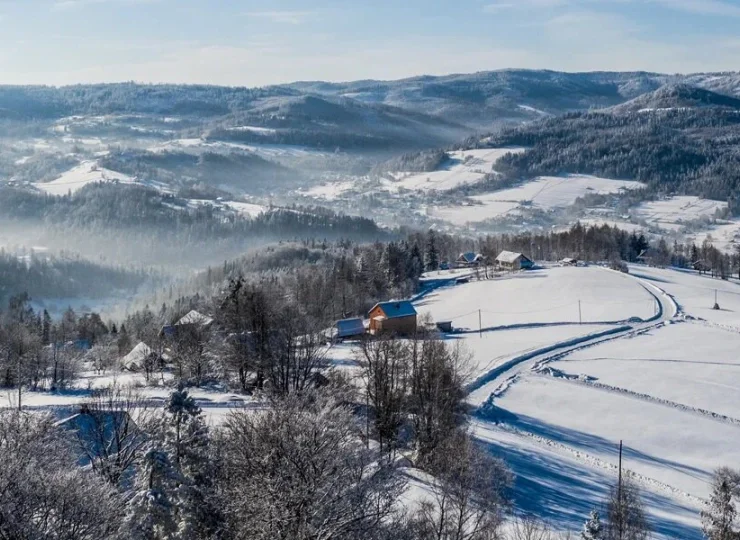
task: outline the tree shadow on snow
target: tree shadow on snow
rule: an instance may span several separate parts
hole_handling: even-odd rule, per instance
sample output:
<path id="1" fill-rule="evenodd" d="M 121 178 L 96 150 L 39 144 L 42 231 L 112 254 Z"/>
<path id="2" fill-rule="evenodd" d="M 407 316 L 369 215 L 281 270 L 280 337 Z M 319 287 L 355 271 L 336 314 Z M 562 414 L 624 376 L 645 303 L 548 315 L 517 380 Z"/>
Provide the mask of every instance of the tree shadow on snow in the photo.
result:
<path id="1" fill-rule="evenodd" d="M 572 464 L 546 452 L 530 451 L 494 442 L 484 442 L 484 446 L 495 456 L 504 460 L 516 475 L 511 494 L 517 513 L 537 515 L 561 530 L 580 531 L 591 509 L 597 508 L 604 515 L 604 501 L 616 478 L 607 472 L 593 469 L 588 466 Z M 660 509 L 662 516 L 649 515 L 649 521 L 656 538 L 691 540 L 699 540 L 703 538 L 700 530 L 681 522 L 680 518 L 691 518 L 697 514 L 697 510 L 661 495 L 643 490 L 643 497 L 648 509 Z M 677 516 L 675 520 L 669 516 Z"/>

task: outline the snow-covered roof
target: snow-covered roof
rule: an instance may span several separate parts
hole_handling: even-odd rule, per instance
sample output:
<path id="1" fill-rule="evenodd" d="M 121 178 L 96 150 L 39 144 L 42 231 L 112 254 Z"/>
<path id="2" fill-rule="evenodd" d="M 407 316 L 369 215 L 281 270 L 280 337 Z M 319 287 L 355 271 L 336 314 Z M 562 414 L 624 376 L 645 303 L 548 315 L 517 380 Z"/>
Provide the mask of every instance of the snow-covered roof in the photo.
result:
<path id="1" fill-rule="evenodd" d="M 379 303 L 372 308 L 371 312 L 379 307 L 387 319 L 415 316 L 417 313 L 414 307 L 410 301 L 406 300 L 402 301 L 392 301 Z"/>
<path id="2" fill-rule="evenodd" d="M 175 326 L 182 325 L 196 325 L 207 326 L 213 322 L 213 318 L 204 315 L 195 310 L 191 310 L 191 311 L 174 324 Z"/>
<path id="3" fill-rule="evenodd" d="M 468 263 L 472 263 L 477 261 L 483 258 L 482 254 L 477 254 L 473 252 L 465 252 L 467 253 L 463 253 L 459 256 L 458 260 L 464 260 Z"/>
<path id="4" fill-rule="evenodd" d="M 506 251 L 502 251 L 497 257 L 496 261 L 506 263 L 514 263 L 517 259 L 521 258 L 529 260 L 522 253 Z"/>
<path id="5" fill-rule="evenodd" d="M 126 369 L 138 369 L 149 356 L 155 352 L 144 342 L 141 342 L 135 346 L 130 353 L 123 357 L 121 361 L 121 366 Z"/>

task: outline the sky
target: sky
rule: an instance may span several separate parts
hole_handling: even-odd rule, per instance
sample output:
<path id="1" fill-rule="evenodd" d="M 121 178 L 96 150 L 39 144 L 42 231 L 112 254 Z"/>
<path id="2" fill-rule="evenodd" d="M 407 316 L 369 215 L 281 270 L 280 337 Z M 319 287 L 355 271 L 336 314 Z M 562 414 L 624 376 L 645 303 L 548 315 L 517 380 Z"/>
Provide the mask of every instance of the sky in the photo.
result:
<path id="1" fill-rule="evenodd" d="M 129 81 L 261 86 L 300 80 L 344 81 L 362 79 L 394 79 L 424 74 L 436 75 L 513 68 L 551 69 L 564 71 L 643 70 L 676 73 L 740 70 L 740 0 L 314 0 L 0 0 L 0 84 L 64 84 Z"/>

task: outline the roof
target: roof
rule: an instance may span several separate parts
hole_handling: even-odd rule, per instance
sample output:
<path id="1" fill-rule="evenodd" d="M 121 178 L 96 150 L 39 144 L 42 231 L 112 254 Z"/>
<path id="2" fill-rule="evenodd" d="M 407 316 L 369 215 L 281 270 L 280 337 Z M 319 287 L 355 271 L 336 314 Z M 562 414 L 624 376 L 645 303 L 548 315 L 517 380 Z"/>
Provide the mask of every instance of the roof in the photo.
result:
<path id="1" fill-rule="evenodd" d="M 380 308 L 384 314 L 388 319 L 408 317 L 418 315 L 412 303 L 406 299 L 402 301 L 392 301 L 379 303 L 372 308 L 371 312 L 378 308 Z"/>
<path id="2" fill-rule="evenodd" d="M 204 315 L 195 310 L 191 310 L 191 311 L 174 324 L 175 326 L 182 325 L 198 325 L 207 326 L 213 322 L 213 318 Z"/>
<path id="3" fill-rule="evenodd" d="M 144 361 L 154 352 L 148 345 L 141 341 L 139 344 L 135 346 L 129 354 L 122 358 L 121 364 L 124 368 L 131 369 L 135 369 L 141 366 Z"/>
<path id="4" fill-rule="evenodd" d="M 337 321 L 336 326 L 339 337 L 343 337 L 364 334 L 365 330 L 363 320 L 359 318 L 354 318 Z"/>
<path id="5" fill-rule="evenodd" d="M 521 253 L 515 252 L 506 251 L 502 251 L 497 257 L 496 261 L 506 263 L 514 263 L 517 259 L 522 258 L 528 260 L 528 258 Z"/>
<path id="6" fill-rule="evenodd" d="M 471 263 L 475 262 L 483 258 L 481 254 L 477 254 L 473 252 L 468 252 L 460 254 L 459 259 L 464 259 L 466 262 Z"/>

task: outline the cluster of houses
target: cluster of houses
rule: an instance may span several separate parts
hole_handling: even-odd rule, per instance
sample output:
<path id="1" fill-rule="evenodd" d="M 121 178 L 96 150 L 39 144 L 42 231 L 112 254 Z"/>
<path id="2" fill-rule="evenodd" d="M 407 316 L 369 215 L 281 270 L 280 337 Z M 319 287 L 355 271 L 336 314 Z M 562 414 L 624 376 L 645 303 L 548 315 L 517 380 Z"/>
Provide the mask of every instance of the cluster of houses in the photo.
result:
<path id="1" fill-rule="evenodd" d="M 160 361 L 165 361 L 169 360 L 168 356 L 166 352 L 159 353 L 143 342 L 139 342 L 121 361 L 121 368 L 131 371 L 140 371 L 146 364 L 155 365 Z M 167 325 L 162 328 L 160 332 L 160 337 L 168 338 L 172 338 L 176 337 L 183 332 L 189 331 L 194 328 L 201 328 L 205 329 L 213 325 L 214 319 L 193 310 L 172 325 Z"/>
<path id="2" fill-rule="evenodd" d="M 530 269 L 534 266 L 534 262 L 522 253 L 507 251 L 502 251 L 491 264 L 490 259 L 481 253 L 469 252 L 461 253 L 457 259 L 451 264 L 447 262 L 440 263 L 440 270 L 449 270 L 455 268 L 459 269 L 464 268 L 476 268 L 486 266 L 492 266 L 496 269 L 503 271 L 516 271 Z"/>
<path id="3" fill-rule="evenodd" d="M 378 303 L 369 311 L 367 321 L 360 318 L 353 318 L 336 321 L 334 339 L 343 340 L 357 338 L 367 334 L 376 335 L 384 333 L 389 333 L 401 335 L 411 335 L 415 333 L 418 327 L 418 315 L 411 301 L 407 300 L 398 300 Z M 521 253 L 506 251 L 502 251 L 495 261 L 495 268 L 504 271 L 512 271 L 527 270 L 534 267 L 533 261 Z M 461 254 L 455 262 L 455 268 L 474 268 L 489 265 L 487 258 L 483 254 L 469 252 Z M 436 327 L 443 332 L 452 332 L 452 323 L 447 321 L 436 322 Z M 450 269 L 449 265 L 442 263 L 441 270 Z"/>

